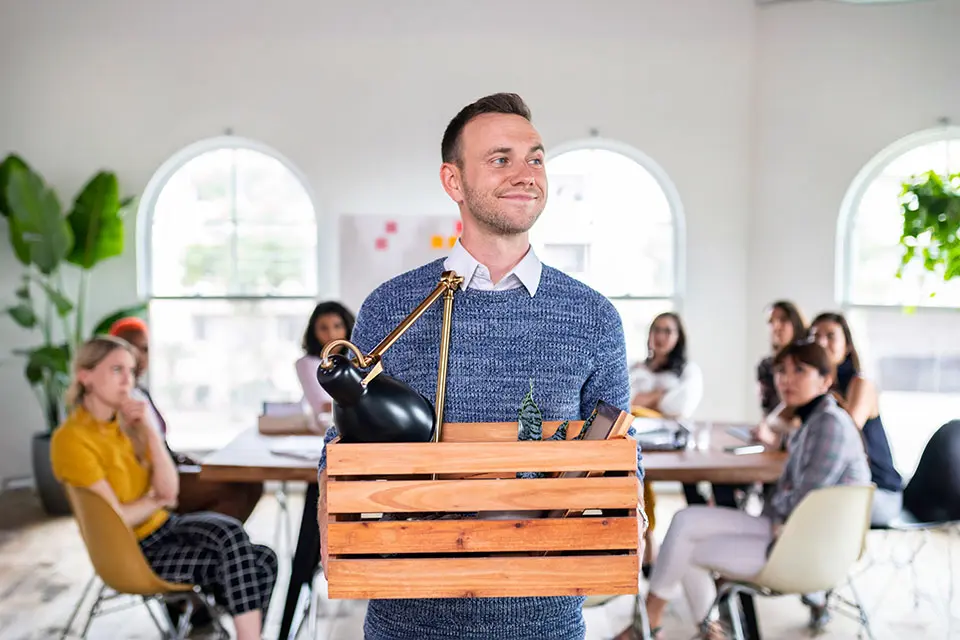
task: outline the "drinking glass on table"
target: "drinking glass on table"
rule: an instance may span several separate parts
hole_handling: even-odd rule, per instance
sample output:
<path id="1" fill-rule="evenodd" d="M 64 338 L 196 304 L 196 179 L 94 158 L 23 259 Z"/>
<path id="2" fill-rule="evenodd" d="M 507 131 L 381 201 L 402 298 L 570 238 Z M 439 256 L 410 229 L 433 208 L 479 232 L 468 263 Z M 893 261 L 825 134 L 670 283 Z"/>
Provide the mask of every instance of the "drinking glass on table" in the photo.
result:
<path id="1" fill-rule="evenodd" d="M 695 445 L 697 450 L 702 451 L 708 451 L 710 448 L 711 437 L 713 428 L 712 422 L 707 421 L 696 422 L 697 426 L 695 437 Z"/>

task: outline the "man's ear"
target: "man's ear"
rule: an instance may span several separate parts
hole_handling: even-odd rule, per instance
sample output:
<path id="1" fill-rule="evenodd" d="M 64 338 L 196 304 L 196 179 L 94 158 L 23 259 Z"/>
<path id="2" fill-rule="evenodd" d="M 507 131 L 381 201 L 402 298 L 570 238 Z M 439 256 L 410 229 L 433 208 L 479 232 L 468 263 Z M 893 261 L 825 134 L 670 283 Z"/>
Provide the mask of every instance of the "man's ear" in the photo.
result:
<path id="1" fill-rule="evenodd" d="M 440 177 L 443 188 L 451 198 L 458 204 L 462 204 L 465 200 L 463 191 L 461 171 L 459 167 L 453 163 L 442 163 L 440 171 Z"/>

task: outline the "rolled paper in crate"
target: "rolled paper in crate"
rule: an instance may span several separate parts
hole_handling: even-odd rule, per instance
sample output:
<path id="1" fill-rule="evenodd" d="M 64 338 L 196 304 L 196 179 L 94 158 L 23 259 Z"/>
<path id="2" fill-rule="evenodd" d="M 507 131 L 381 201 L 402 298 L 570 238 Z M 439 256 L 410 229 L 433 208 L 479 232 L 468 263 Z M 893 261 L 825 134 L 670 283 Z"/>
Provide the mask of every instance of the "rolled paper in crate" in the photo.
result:
<path id="1" fill-rule="evenodd" d="M 325 570 L 330 598 L 433 598 L 637 594 L 639 573 L 637 504 L 636 443 L 631 439 L 573 441 L 584 423 L 571 421 L 566 441 L 517 442 L 517 423 L 444 424 L 440 443 L 329 444 L 327 448 L 326 518 L 324 535 L 329 556 Z M 520 512 L 528 515 L 507 520 L 481 519 L 476 514 L 501 511 Z M 544 471 L 545 478 L 517 479 L 519 471 Z M 546 437 L 557 429 L 557 422 L 543 424 Z"/>

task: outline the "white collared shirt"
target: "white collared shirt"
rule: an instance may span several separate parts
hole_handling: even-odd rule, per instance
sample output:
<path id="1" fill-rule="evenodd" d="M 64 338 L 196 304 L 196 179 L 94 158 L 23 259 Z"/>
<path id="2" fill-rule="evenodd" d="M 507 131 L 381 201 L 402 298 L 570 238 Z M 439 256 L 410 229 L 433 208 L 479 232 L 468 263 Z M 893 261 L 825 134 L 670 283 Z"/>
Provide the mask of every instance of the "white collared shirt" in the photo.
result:
<path id="1" fill-rule="evenodd" d="M 469 288 L 486 291 L 503 291 L 515 289 L 522 286 L 526 288 L 531 297 L 535 295 L 539 285 L 542 271 L 542 264 L 531 246 L 518 264 L 497 283 L 492 282 L 489 269 L 478 261 L 466 250 L 458 239 L 444 263 L 445 270 L 452 270 L 464 278 L 463 289 Z"/>

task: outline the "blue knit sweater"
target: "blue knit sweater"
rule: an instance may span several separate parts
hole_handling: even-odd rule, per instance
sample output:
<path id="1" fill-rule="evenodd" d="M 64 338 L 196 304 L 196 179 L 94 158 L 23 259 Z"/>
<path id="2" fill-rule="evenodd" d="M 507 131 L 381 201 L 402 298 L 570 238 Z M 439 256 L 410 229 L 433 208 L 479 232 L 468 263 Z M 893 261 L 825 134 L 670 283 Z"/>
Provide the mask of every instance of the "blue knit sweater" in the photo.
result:
<path id="1" fill-rule="evenodd" d="M 524 287 L 503 291 L 458 290 L 455 296 L 444 422 L 516 421 L 518 409 L 533 380 L 535 399 L 546 420 L 585 419 L 601 399 L 626 411 L 629 407 L 629 383 L 621 319 L 612 304 L 597 292 L 557 270 L 544 266 L 537 294 L 531 297 Z M 365 640 L 580 640 L 585 636 L 581 596 L 510 598 L 371 600 L 365 622 Z M 351 340 L 366 353 L 408 315 L 437 284 L 444 268 L 442 259 L 392 279 L 375 290 L 361 306 Z M 432 401 L 436 391 L 442 304 L 437 302 L 383 356 L 384 372 L 409 384 Z M 327 442 L 337 435 L 334 426 L 327 431 Z M 643 475 L 638 447 L 638 474 Z"/>

